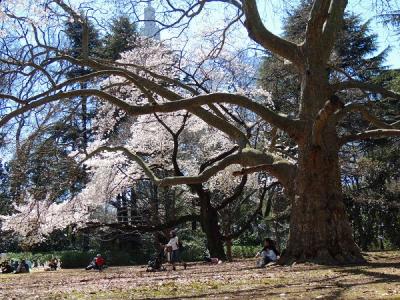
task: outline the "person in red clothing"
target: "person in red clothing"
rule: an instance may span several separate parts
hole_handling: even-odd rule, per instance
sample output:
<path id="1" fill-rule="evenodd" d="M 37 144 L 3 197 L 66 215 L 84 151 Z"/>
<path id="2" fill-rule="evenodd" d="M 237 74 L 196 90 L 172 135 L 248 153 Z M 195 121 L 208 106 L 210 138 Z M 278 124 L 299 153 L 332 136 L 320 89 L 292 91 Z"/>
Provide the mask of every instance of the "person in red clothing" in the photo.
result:
<path id="1" fill-rule="evenodd" d="M 85 269 L 88 270 L 95 269 L 101 271 L 103 270 L 105 263 L 105 259 L 100 255 L 102 254 L 97 254 L 97 255 L 92 261 Z"/>
<path id="2" fill-rule="evenodd" d="M 100 255 L 102 254 L 97 254 L 96 258 L 95 259 L 96 270 L 97 269 L 100 271 L 102 271 L 105 264 L 105 259 Z"/>

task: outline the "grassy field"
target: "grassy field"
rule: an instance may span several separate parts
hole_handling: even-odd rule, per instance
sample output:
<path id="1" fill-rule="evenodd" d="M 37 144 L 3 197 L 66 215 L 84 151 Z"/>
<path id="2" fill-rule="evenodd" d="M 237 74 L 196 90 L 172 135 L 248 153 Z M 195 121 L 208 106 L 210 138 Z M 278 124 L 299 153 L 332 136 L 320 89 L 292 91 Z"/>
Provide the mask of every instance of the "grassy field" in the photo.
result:
<path id="1" fill-rule="evenodd" d="M 144 267 L 112 267 L 101 273 L 76 269 L 53 272 L 34 272 L 30 274 L 0 274 L 0 299 L 155 299 L 159 298 L 168 299 L 202 299 L 206 298 L 223 299 L 400 299 L 400 252 L 396 252 L 381 252 L 367 253 L 368 264 L 361 266 L 333 267 L 321 266 L 310 264 L 297 264 L 285 267 L 279 266 L 274 266 L 263 269 L 254 269 L 255 260 L 244 260 L 217 265 L 197 264 L 189 264 L 187 271 L 180 266 L 176 272 L 169 269 L 163 272 L 147 273 Z"/>

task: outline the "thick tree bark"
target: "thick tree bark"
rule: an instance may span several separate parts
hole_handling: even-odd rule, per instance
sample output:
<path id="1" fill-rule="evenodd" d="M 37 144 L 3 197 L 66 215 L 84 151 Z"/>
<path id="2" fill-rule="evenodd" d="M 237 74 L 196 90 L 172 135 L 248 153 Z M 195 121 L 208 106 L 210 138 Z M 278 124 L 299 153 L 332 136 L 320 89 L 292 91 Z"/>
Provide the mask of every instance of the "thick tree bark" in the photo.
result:
<path id="1" fill-rule="evenodd" d="M 290 236 L 287 248 L 282 260 L 286 262 L 295 261 L 312 261 L 324 264 L 349 263 L 355 263 L 363 261 L 360 251 L 353 239 L 351 227 L 347 217 L 343 200 L 340 181 L 338 158 L 336 151 L 326 152 L 320 149 L 312 149 L 308 147 L 300 153 L 299 173 L 297 177 L 296 190 L 292 207 L 290 227 Z"/>
<path id="2" fill-rule="evenodd" d="M 218 211 L 211 205 L 209 192 L 204 191 L 199 194 L 200 198 L 200 221 L 203 232 L 206 234 L 207 242 L 207 246 L 210 253 L 211 257 L 216 257 L 222 260 L 226 260 L 226 257 L 224 248 L 224 244 L 220 229 L 218 222 Z"/>
<path id="3" fill-rule="evenodd" d="M 226 252 L 227 252 L 226 254 L 228 262 L 229 261 L 233 261 L 232 248 L 232 239 L 228 239 L 226 242 L 226 250 L 227 248 Z"/>
<path id="4" fill-rule="evenodd" d="M 280 262 L 289 263 L 296 261 L 311 261 L 323 264 L 336 264 L 357 263 L 364 262 L 360 250 L 353 240 L 352 230 L 346 214 L 341 185 L 341 179 L 338 153 L 340 145 L 334 122 L 330 122 L 325 110 L 330 105 L 325 100 L 333 98 L 329 91 L 326 71 L 319 68 L 308 70 L 303 76 L 302 93 L 302 109 L 300 114 L 307 123 L 304 133 L 303 139 L 299 141 L 299 158 L 295 184 L 292 191 L 292 206 L 290 226 L 290 234 L 287 248 Z M 319 127 L 317 137 L 313 136 L 316 122 Z M 326 117 L 326 124 L 321 127 L 319 121 Z"/>

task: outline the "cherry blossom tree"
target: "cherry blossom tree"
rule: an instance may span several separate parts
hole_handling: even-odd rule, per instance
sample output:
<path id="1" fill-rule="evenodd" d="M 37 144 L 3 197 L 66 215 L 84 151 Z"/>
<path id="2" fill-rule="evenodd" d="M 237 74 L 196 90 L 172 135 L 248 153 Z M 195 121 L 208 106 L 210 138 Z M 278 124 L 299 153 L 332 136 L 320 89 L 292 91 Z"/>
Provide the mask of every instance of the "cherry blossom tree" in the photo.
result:
<path id="1" fill-rule="evenodd" d="M 257 47 L 272 52 L 283 59 L 297 71 L 300 77 L 300 100 L 297 114 L 282 115 L 254 87 L 244 91 L 229 88 L 229 82 L 210 89 L 198 87 L 197 68 L 189 68 L 185 79 L 181 74 L 185 74 L 185 64 L 180 68 L 175 68 L 166 61 L 162 49 L 157 60 L 149 60 L 112 62 L 88 57 L 73 58 L 56 45 L 51 45 L 38 34 L 32 34 L 36 51 L 34 55 L 18 56 L 17 60 L 9 58 L 1 60 L 17 72 L 29 67 L 34 69 L 31 73 L 19 75 L 28 78 L 39 73 L 47 75 L 47 71 L 64 63 L 90 68 L 90 73 L 73 79 L 56 82 L 49 75 L 42 87 L 22 94 L 5 94 L 0 97 L 14 104 L 3 115 L 0 123 L 2 127 L 15 118 L 30 111 L 77 96 L 94 96 L 116 107 L 124 114 L 133 118 L 157 114 L 169 114 L 176 121 L 188 112 L 192 119 L 200 120 L 212 129 L 206 147 L 216 133 L 229 140 L 232 147 L 230 151 L 222 152 L 215 151 L 215 156 L 202 168 L 200 173 L 184 172 L 170 176 L 159 176 L 153 171 L 146 158 L 134 149 L 123 146 L 113 147 L 104 145 L 91 152 L 90 156 L 105 151 L 110 153 L 121 152 L 143 170 L 144 174 L 160 187 L 184 184 L 194 186 L 208 182 L 217 174 L 236 164 L 242 166 L 233 174 L 242 176 L 263 171 L 276 178 L 283 186 L 292 204 L 289 241 L 281 262 L 290 262 L 294 260 L 328 263 L 351 263 L 363 261 L 359 248 L 354 242 L 344 206 L 340 175 L 339 149 L 347 143 L 357 143 L 364 139 L 400 136 L 399 123 L 391 120 L 380 120 L 370 111 L 375 101 L 385 101 L 390 98 L 398 100 L 400 95 L 370 82 L 360 82 L 356 75 L 330 78 L 330 60 L 347 4 L 346 0 L 314 0 L 309 16 L 304 40 L 299 43 L 290 42 L 271 32 L 264 24 L 256 0 L 222 1 L 159 1 L 167 17 L 159 23 L 166 28 L 186 29 L 195 18 L 207 13 L 207 8 L 218 2 L 226 6 L 224 28 L 217 30 L 221 35 L 220 41 L 209 53 L 210 59 L 218 64 L 219 55 L 226 46 L 228 33 L 234 28 L 245 28 L 250 39 Z M 269 124 L 258 128 L 265 131 L 278 131 L 283 133 L 297 145 L 297 156 L 291 158 L 274 150 L 274 139 L 262 144 L 254 136 L 253 126 L 237 118 L 237 112 L 245 112 L 259 123 Z M 109 77 L 109 83 L 101 87 L 76 90 L 69 88 L 72 82 L 82 81 L 105 76 Z M 364 131 L 350 132 L 341 127 L 341 122 L 350 115 L 368 121 Z M 354 103 L 341 95 L 355 89 L 363 91 L 366 97 Z M 71 16 L 74 12 L 60 0 L 47 2 L 47 7 L 60 7 Z M 31 21 L 29 25 L 33 33 L 38 33 L 38 25 Z M 181 64 L 181 56 L 182 52 L 176 52 L 176 62 Z M 25 21 L 12 15 L 13 23 Z M 196 165 L 196 157 L 192 156 L 192 162 Z M 147 57 L 145 52 L 136 55 Z M 104 122 L 113 122 L 108 117 Z M 380 97 L 371 97 L 371 93 Z"/>

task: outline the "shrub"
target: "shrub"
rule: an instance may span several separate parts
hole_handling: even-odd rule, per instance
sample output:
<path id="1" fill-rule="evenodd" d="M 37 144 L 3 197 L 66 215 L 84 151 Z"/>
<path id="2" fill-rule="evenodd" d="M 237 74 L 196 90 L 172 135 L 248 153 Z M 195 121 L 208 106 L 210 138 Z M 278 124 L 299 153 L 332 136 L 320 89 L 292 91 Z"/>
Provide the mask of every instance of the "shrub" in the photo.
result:
<path id="1" fill-rule="evenodd" d="M 258 251 L 260 251 L 261 246 L 249 246 L 233 245 L 232 248 L 232 256 L 235 258 L 250 258 L 255 256 Z"/>
<path id="2" fill-rule="evenodd" d="M 55 255 L 57 257 L 61 260 L 62 264 L 62 268 L 82 268 L 88 265 L 93 258 L 96 254 L 94 251 L 90 251 L 86 252 L 82 251 L 68 250 L 70 251 L 64 251 L 56 252 Z"/>
<path id="3" fill-rule="evenodd" d="M 199 243 L 195 241 L 186 241 L 184 245 L 183 251 L 181 253 L 181 258 L 185 261 L 202 261 L 204 258 L 204 254 L 206 250 L 203 244 Z"/>

